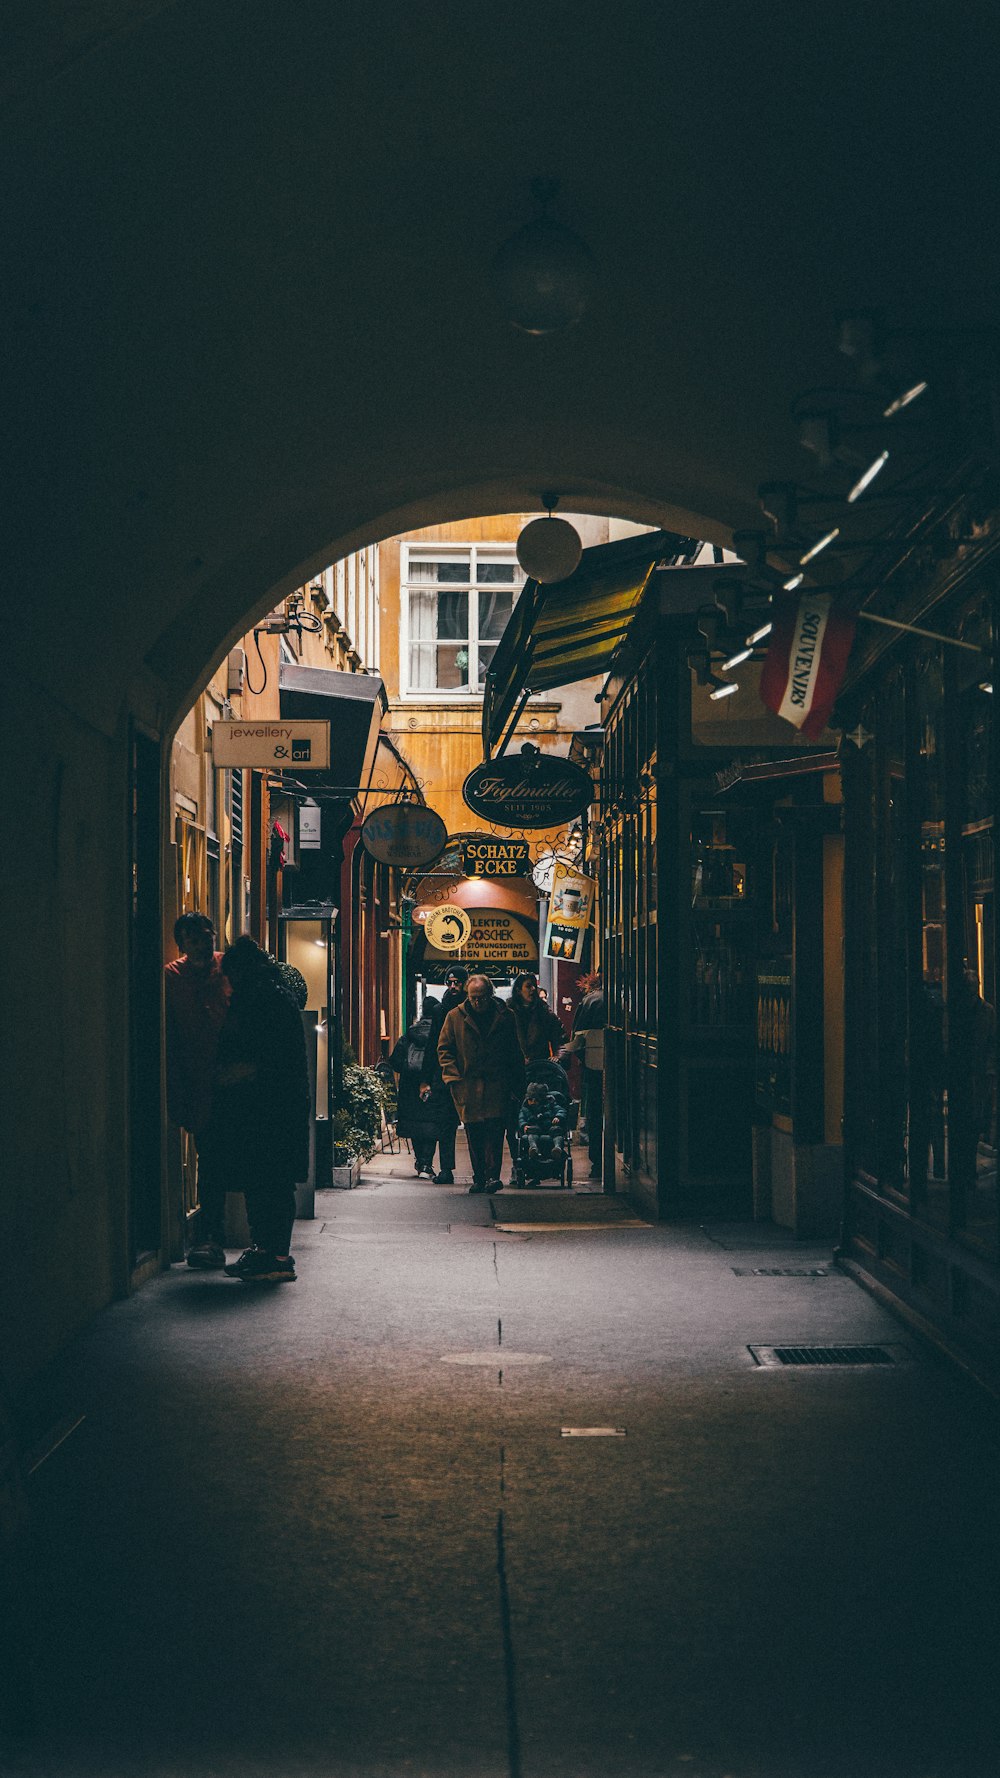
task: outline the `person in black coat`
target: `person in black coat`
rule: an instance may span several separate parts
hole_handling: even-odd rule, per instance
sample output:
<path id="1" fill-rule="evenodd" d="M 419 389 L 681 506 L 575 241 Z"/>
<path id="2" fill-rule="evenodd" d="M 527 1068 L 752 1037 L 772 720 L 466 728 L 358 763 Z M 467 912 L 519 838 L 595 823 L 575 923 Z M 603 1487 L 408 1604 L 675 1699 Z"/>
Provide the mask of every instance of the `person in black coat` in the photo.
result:
<path id="1" fill-rule="evenodd" d="M 547 1060 L 565 1046 L 566 1034 L 561 1021 L 541 997 L 536 976 L 526 972 L 515 977 L 508 1002 L 515 1018 L 521 1050 L 526 1062 L 528 1077 L 532 1077 L 531 1063 Z"/>
<path id="2" fill-rule="evenodd" d="M 459 1121 L 451 1094 L 444 1085 L 437 1050 L 438 1039 L 448 1013 L 464 1002 L 468 970 L 460 964 L 448 967 L 445 979 L 445 993 L 442 999 L 434 1003 L 420 1084 L 421 1097 L 432 1099 L 435 1108 L 438 1134 L 438 1170 L 436 1184 L 454 1184 L 456 1137 Z"/>
<path id="3" fill-rule="evenodd" d="M 248 1281 L 287 1282 L 296 1278 L 290 1247 L 295 1214 L 295 1183 L 308 1177 L 309 1157 L 310 1090 L 304 1032 L 300 1010 L 282 981 L 277 964 L 246 934 L 224 952 L 221 968 L 232 988 L 232 999 L 218 1040 L 211 1117 L 203 1145 L 228 1190 L 243 1190 L 253 1245 L 238 1260 L 225 1268 L 228 1275 Z"/>
<path id="4" fill-rule="evenodd" d="M 439 1137 L 439 1115 L 441 1095 L 421 1090 L 427 1048 L 433 1023 L 433 1015 L 440 1004 L 436 997 L 426 996 L 421 1018 L 411 1024 L 395 1046 L 389 1058 L 389 1065 L 397 1079 L 397 1106 L 396 1127 L 399 1135 L 411 1139 L 417 1176 L 434 1180 L 434 1153 Z"/>

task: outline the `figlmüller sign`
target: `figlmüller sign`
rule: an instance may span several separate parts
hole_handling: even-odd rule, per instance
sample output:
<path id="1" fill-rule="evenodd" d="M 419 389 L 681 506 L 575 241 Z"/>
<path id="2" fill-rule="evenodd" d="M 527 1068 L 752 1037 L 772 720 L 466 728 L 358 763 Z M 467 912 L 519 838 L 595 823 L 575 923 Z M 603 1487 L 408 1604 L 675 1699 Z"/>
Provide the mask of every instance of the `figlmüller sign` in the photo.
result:
<path id="1" fill-rule="evenodd" d="M 541 753 L 533 744 L 525 743 L 518 756 L 503 756 L 495 760 L 485 761 L 470 773 L 463 786 L 463 800 L 477 815 L 509 827 L 532 829 L 563 825 L 587 811 L 594 795 L 594 786 L 589 774 L 564 757 Z"/>
<path id="2" fill-rule="evenodd" d="M 260 768 L 305 770 L 328 770 L 330 762 L 330 721 L 276 719 L 272 721 L 218 721 L 211 725 L 213 762 L 216 768 Z"/>

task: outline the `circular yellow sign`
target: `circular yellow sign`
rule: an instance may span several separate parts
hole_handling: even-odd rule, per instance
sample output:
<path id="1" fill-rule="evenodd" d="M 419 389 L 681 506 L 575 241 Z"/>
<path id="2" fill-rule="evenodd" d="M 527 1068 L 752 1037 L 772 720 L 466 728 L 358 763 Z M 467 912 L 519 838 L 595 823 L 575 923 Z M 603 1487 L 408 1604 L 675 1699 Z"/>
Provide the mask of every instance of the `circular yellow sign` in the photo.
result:
<path id="1" fill-rule="evenodd" d="M 456 904 L 445 904 L 436 908 L 426 917 L 424 928 L 428 943 L 438 951 L 456 951 L 467 943 L 472 929 L 470 920 L 464 909 Z"/>

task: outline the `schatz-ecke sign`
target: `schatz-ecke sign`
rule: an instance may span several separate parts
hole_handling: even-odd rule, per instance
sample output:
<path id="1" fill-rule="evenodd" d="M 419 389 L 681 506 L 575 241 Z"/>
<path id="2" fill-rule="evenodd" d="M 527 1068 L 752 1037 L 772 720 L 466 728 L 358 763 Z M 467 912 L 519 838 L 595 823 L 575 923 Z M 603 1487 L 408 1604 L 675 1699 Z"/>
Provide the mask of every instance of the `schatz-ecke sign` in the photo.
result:
<path id="1" fill-rule="evenodd" d="M 501 825 L 525 829 L 554 827 L 572 820 L 585 812 L 593 798 L 594 788 L 590 775 L 563 757 L 543 754 L 531 744 L 525 744 L 519 755 L 484 762 L 470 773 L 463 786 L 463 799 L 474 812 Z"/>

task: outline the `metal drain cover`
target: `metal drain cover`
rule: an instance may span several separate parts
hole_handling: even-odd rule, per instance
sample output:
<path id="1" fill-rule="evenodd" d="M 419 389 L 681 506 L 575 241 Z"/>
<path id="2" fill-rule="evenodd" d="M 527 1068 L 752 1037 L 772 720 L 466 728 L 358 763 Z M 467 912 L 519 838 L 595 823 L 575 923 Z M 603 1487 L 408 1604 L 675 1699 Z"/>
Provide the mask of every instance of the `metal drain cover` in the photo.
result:
<path id="1" fill-rule="evenodd" d="M 886 1366 L 910 1361 L 913 1355 L 906 1347 L 888 1344 L 884 1345 L 780 1346 L 764 1346 L 750 1345 L 748 1349 L 756 1364 L 767 1368 L 800 1367 Z"/>
<path id="2" fill-rule="evenodd" d="M 735 1277 L 827 1277 L 831 1275 L 828 1268 L 824 1267 L 796 1268 L 774 1268 L 770 1267 L 746 1268 L 732 1268 Z"/>

